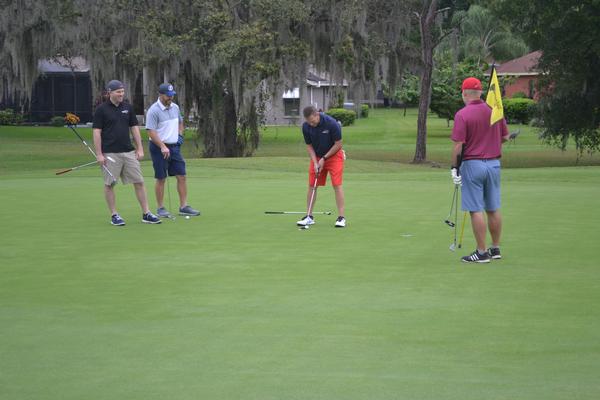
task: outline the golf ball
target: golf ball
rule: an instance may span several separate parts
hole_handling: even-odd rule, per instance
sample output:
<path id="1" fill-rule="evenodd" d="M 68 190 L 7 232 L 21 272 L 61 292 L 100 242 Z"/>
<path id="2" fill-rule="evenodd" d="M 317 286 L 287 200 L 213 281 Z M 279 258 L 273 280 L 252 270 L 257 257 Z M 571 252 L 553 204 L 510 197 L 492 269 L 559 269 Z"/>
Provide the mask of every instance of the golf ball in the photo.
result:
<path id="1" fill-rule="evenodd" d="M 187 216 L 184 218 L 189 220 L 190 218 L 190 216 Z"/>

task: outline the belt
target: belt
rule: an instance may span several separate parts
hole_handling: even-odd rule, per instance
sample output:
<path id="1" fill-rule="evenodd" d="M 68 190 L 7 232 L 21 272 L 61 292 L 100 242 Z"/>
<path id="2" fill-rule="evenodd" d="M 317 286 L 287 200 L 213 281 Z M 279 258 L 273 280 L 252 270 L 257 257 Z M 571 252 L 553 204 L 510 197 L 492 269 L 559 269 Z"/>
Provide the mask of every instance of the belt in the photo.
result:
<path id="1" fill-rule="evenodd" d="M 168 147 L 172 147 L 178 145 L 178 143 L 164 143 L 163 141 L 163 145 L 164 144 Z M 155 144 L 155 143 L 150 140 L 150 144 L 151 143 L 156 146 L 158 147 L 159 146 Z"/>

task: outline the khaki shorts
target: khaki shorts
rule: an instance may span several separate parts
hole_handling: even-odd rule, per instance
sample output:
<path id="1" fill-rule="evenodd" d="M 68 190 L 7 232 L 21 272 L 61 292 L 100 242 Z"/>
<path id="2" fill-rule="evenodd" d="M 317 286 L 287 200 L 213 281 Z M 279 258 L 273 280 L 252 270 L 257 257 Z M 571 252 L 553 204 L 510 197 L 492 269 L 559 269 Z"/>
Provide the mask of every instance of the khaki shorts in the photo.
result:
<path id="1" fill-rule="evenodd" d="M 116 180 L 120 177 L 123 184 L 134 183 L 143 183 L 144 181 L 139 161 L 136 159 L 135 151 L 119 153 L 104 153 L 105 158 L 110 157 L 116 162 L 106 161 L 106 166 Z M 102 168 L 104 176 L 104 184 L 110 186 L 113 184 L 113 178 L 108 174 L 104 168 Z"/>

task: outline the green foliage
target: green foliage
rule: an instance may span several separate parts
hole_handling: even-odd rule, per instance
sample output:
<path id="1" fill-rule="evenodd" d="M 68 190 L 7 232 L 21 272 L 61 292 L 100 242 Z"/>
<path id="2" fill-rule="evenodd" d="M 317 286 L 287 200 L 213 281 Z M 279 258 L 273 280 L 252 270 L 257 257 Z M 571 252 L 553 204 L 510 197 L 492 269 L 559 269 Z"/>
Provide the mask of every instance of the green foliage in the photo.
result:
<path id="1" fill-rule="evenodd" d="M 507 99 L 503 99 L 504 114 L 506 119 L 510 123 L 517 123 L 528 124 L 530 120 L 534 117 L 536 110 L 536 104 L 533 99 L 523 98 L 513 98 Z"/>
<path id="2" fill-rule="evenodd" d="M 63 117 L 59 116 L 55 116 L 51 118 L 50 123 L 51 126 L 59 127 L 65 125 L 65 121 Z"/>
<path id="3" fill-rule="evenodd" d="M 523 33 L 529 41 L 531 47 L 543 51 L 538 66 L 543 73 L 540 78 L 538 92 L 540 96 L 539 108 L 541 120 L 544 125 L 544 138 L 550 143 L 564 149 L 571 138 L 581 153 L 585 150 L 592 152 L 600 150 L 600 81 L 598 74 L 600 67 L 600 3 L 596 0 L 565 1 L 559 0 L 533 0 L 525 2 L 498 2 L 495 12 L 499 15 L 505 15 L 509 12 L 513 28 Z"/>
<path id="4" fill-rule="evenodd" d="M 521 98 L 528 98 L 526 94 L 524 92 L 518 91 L 520 92 L 516 92 L 510 97 L 514 99 Z"/>
<path id="5" fill-rule="evenodd" d="M 432 93 L 431 98 L 430 109 L 440 117 L 449 120 L 453 120 L 455 113 L 465 105 L 462 99 L 461 83 L 464 79 L 471 76 L 477 77 L 485 85 L 484 70 L 475 61 L 467 60 L 457 64 L 453 64 L 451 58 L 447 58 L 439 61 L 433 75 Z"/>
<path id="6" fill-rule="evenodd" d="M 361 118 L 368 118 L 369 114 L 369 110 L 370 108 L 368 104 L 362 104 L 360 108 L 360 114 Z"/>
<path id="7" fill-rule="evenodd" d="M 4 110 L 0 110 L 0 125 L 17 125 L 23 122 L 23 117 L 20 113 L 15 113 L 14 110 L 10 109 L 6 109 Z"/>
<path id="8" fill-rule="evenodd" d="M 343 126 L 348 126 L 354 123 L 357 116 L 355 110 L 349 110 L 341 108 L 331 108 L 325 113 L 338 121 L 340 121 Z"/>
<path id="9" fill-rule="evenodd" d="M 407 106 L 415 106 L 418 104 L 420 92 L 419 81 L 419 77 L 416 75 L 406 71 L 403 75 L 401 80 L 396 88 L 394 90 L 384 85 L 384 95 L 388 98 L 397 103 L 401 103 Z"/>
<path id="10" fill-rule="evenodd" d="M 511 31 L 510 25 L 497 18 L 492 11 L 481 5 L 474 4 L 465 12 L 455 14 L 455 18 L 461 21 L 458 56 L 461 61 L 467 58 L 475 59 L 478 64 L 485 63 L 485 60 L 509 60 L 526 54 L 529 50 L 522 38 Z"/>

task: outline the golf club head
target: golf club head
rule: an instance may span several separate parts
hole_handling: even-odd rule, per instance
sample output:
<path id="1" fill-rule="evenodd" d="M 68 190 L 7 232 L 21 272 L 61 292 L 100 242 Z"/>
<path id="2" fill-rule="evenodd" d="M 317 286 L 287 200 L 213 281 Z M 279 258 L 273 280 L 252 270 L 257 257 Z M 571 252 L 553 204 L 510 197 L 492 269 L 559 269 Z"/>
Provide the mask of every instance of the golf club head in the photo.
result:
<path id="1" fill-rule="evenodd" d="M 303 225 L 305 226 L 301 226 L 300 225 L 299 230 L 307 230 L 309 229 L 309 225 Z"/>
<path id="2" fill-rule="evenodd" d="M 455 227 L 455 223 L 447 219 L 444 222 L 450 227 L 452 228 Z"/>
<path id="3" fill-rule="evenodd" d="M 455 251 L 456 247 L 455 243 L 453 243 L 449 246 L 449 250 L 453 252 Z"/>

